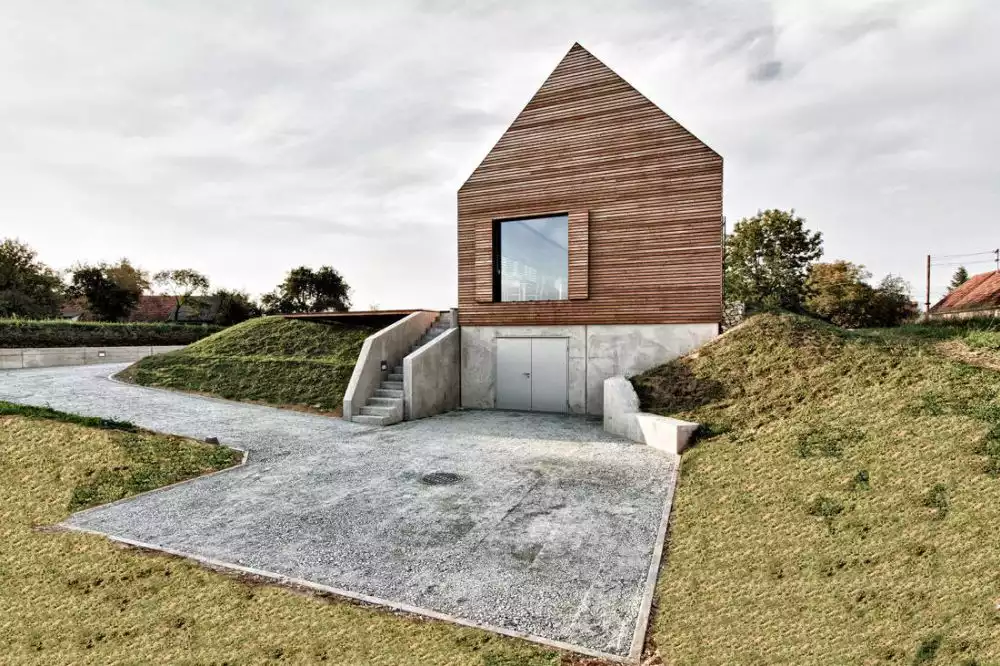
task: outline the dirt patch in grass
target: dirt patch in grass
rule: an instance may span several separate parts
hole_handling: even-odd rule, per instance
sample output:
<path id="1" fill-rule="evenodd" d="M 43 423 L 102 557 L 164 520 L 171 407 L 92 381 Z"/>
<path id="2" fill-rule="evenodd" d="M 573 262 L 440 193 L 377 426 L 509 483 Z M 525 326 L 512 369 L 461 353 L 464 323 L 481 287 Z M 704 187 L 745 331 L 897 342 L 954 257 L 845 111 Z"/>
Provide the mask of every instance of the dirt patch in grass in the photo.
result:
<path id="1" fill-rule="evenodd" d="M 937 344 L 935 348 L 943 355 L 953 360 L 995 371 L 1000 373 L 1000 351 L 983 347 L 975 347 L 962 340 L 949 340 Z"/>
<path id="2" fill-rule="evenodd" d="M 132 365 L 117 376 L 121 380 L 144 385 L 186 391 L 228 399 L 301 409 L 328 414 L 337 414 L 363 342 L 373 331 L 368 328 L 286 319 L 279 317 L 265 317 L 237 325 L 176 352 L 148 357 Z"/>
<path id="3" fill-rule="evenodd" d="M 221 447 L 119 427 L 87 427 L 68 415 L 60 419 L 8 414 L 0 422 L 0 662 L 15 664 L 203 663 L 260 664 L 276 662 L 395 666 L 442 664 L 485 666 L 552 666 L 575 663 L 573 658 L 520 641 L 440 622 L 430 622 L 332 598 L 324 599 L 211 571 L 184 560 L 122 547 L 98 536 L 40 529 L 64 519 L 82 487 L 95 489 L 86 505 L 211 470 L 220 464 Z"/>
<path id="4" fill-rule="evenodd" d="M 1000 520 L 1000 373 L 940 354 L 939 345 L 952 341 L 990 343 L 990 329 L 950 326 L 850 333 L 801 317 L 765 315 L 750 320 L 688 358 L 635 378 L 645 409 L 709 424 L 697 446 L 684 454 L 672 516 L 669 548 L 659 582 L 651 636 L 663 661 L 670 664 L 1000 664 L 1000 544 L 995 533 Z"/>

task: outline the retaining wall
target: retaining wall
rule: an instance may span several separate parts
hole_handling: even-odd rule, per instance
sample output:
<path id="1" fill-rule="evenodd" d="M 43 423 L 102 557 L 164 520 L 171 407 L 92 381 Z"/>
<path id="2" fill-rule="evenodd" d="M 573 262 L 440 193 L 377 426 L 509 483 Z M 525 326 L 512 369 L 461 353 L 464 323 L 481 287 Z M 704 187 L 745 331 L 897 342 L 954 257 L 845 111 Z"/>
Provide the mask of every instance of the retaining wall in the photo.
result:
<path id="1" fill-rule="evenodd" d="M 4 370 L 81 365 L 134 362 L 147 356 L 183 349 L 184 345 L 172 346 L 142 346 L 96 347 L 40 348 L 0 348 L 0 368 Z"/>
<path id="2" fill-rule="evenodd" d="M 451 328 L 426 345 L 407 356 L 403 361 L 404 381 L 404 412 L 406 420 L 418 419 L 428 417 L 458 408 L 460 396 L 460 328 Z"/>

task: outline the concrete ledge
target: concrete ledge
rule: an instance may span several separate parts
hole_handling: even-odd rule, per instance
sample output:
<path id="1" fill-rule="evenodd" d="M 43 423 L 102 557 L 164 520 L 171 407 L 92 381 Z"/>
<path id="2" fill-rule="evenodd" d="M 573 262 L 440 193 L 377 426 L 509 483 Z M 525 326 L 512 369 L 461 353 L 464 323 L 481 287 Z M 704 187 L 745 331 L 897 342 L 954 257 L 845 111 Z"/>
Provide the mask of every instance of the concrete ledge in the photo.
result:
<path id="1" fill-rule="evenodd" d="M 0 369 L 20 369 L 112 363 L 134 362 L 148 356 L 183 349 L 184 345 L 174 346 L 141 346 L 95 347 L 39 348 L 10 348 L 0 349 Z"/>
<path id="2" fill-rule="evenodd" d="M 432 311 L 417 311 L 366 338 L 358 358 L 343 400 L 343 418 L 349 420 L 354 416 L 361 414 L 361 409 L 388 374 L 393 367 L 400 364 L 406 354 L 441 313 Z M 404 414 L 400 413 L 398 420 L 402 420 Z M 381 369 L 384 361 L 387 370 Z"/>
<path id="3" fill-rule="evenodd" d="M 691 439 L 699 424 L 678 419 L 641 412 L 638 397 L 630 381 L 624 377 L 611 377 L 604 381 L 603 423 L 605 431 L 621 436 L 636 442 L 643 443 L 670 454 L 679 455 L 690 443 Z"/>

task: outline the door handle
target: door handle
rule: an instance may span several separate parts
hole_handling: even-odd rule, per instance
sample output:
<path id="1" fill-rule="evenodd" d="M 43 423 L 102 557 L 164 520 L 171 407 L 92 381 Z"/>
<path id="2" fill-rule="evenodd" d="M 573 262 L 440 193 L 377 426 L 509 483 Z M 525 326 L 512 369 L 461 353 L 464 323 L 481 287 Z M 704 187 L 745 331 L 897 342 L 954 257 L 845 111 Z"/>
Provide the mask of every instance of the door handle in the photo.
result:
<path id="1" fill-rule="evenodd" d="M 526 372 L 522 373 L 526 378 L 530 378 L 531 374 L 530 372 Z"/>

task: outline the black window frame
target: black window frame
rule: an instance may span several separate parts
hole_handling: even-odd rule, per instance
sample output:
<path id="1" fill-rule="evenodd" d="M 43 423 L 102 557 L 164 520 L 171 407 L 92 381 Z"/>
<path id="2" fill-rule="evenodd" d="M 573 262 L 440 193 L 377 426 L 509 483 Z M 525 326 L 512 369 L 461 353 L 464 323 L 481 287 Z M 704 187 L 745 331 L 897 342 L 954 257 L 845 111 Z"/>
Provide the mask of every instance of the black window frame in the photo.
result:
<path id="1" fill-rule="evenodd" d="M 569 211 L 552 212 L 493 219 L 491 229 L 492 268 L 491 272 L 492 282 L 492 303 L 555 303 L 570 300 L 567 292 L 567 297 L 563 299 L 555 299 L 512 301 L 502 301 L 501 248 L 501 225 L 505 223 L 563 216 L 567 217 L 567 289 L 569 277 L 569 239 L 570 215 Z"/>

